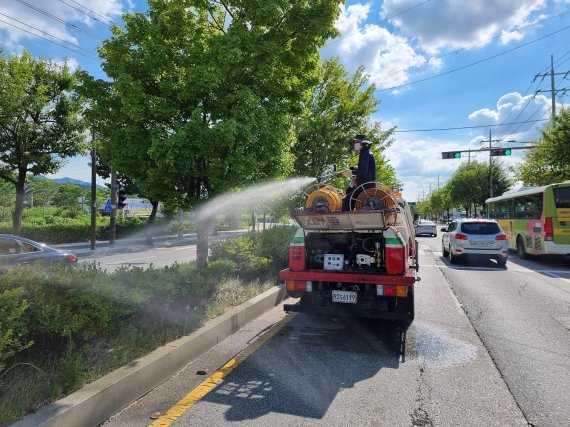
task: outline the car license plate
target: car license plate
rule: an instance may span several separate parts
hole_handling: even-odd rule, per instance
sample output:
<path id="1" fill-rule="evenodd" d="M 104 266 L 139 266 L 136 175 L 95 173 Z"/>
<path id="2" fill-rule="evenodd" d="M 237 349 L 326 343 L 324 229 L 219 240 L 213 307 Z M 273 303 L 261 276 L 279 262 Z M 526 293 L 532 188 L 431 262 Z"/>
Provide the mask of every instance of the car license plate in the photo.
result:
<path id="1" fill-rule="evenodd" d="M 491 245 L 495 242 L 489 241 L 470 241 L 470 245 L 475 246 L 486 246 Z"/>
<path id="2" fill-rule="evenodd" d="M 357 301 L 357 292 L 349 291 L 332 290 L 332 301 L 334 302 L 345 303 L 354 303 L 354 305 Z"/>

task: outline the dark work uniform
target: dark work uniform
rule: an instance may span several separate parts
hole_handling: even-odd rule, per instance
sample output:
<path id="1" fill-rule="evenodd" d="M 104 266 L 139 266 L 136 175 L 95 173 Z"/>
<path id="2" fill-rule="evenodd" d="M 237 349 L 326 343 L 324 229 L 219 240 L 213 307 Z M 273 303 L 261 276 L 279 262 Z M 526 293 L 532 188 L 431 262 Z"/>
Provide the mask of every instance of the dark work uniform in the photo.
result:
<path id="1" fill-rule="evenodd" d="M 356 199 L 363 190 L 365 188 L 370 188 L 374 186 L 374 182 L 360 188 L 361 185 L 372 181 L 376 181 L 376 170 L 375 159 L 368 146 L 363 146 L 359 154 L 359 160 L 357 169 L 352 173 L 356 178 L 356 187 L 348 189 L 346 197 L 343 199 L 342 206 L 342 210 L 345 211 L 352 210 L 355 206 L 349 206 L 350 200 L 351 198 Z"/>

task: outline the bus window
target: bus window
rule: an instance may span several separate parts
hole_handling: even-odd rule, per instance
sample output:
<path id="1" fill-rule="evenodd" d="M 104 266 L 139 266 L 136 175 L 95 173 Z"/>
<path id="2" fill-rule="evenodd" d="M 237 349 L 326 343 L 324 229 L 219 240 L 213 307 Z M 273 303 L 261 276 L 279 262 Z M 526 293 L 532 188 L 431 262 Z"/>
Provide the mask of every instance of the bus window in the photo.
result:
<path id="1" fill-rule="evenodd" d="M 560 188 L 553 188 L 556 207 L 557 208 L 570 208 L 570 187 L 562 187 Z"/>

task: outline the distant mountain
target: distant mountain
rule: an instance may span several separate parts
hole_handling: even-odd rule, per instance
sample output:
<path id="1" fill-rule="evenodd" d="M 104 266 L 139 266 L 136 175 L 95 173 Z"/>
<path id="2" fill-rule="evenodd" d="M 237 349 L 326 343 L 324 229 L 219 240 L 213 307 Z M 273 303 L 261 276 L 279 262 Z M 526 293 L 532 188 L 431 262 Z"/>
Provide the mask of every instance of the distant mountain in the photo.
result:
<path id="1" fill-rule="evenodd" d="M 78 186 L 84 188 L 90 188 L 91 184 L 88 182 L 67 177 L 51 179 L 44 176 L 40 176 L 40 178 L 44 179 L 48 179 L 55 183 L 60 184 L 70 184 Z M 97 185 L 98 190 L 99 189 L 109 189 L 105 186 Z"/>

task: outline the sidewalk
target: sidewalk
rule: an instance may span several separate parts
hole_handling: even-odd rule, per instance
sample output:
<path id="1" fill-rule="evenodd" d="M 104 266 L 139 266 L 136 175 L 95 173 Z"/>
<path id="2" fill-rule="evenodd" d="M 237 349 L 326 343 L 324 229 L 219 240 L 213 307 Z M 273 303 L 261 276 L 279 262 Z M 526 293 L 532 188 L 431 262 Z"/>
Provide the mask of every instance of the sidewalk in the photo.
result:
<path id="1" fill-rule="evenodd" d="M 102 253 L 107 254 L 114 252 L 135 252 L 142 249 L 150 247 L 157 243 L 169 243 L 172 245 L 187 245 L 197 243 L 197 233 L 185 233 L 180 239 L 177 234 L 156 236 L 152 236 L 152 245 L 149 245 L 146 240 L 146 236 L 121 238 L 117 240 L 112 244 L 108 241 L 96 241 L 96 246 L 95 250 L 90 250 L 90 242 L 79 242 L 48 245 L 53 248 L 72 252 L 76 255 L 97 255 Z M 237 230 L 220 231 L 216 234 L 209 233 L 209 240 L 212 241 L 245 234 L 251 231 L 248 229 L 239 229 Z"/>

